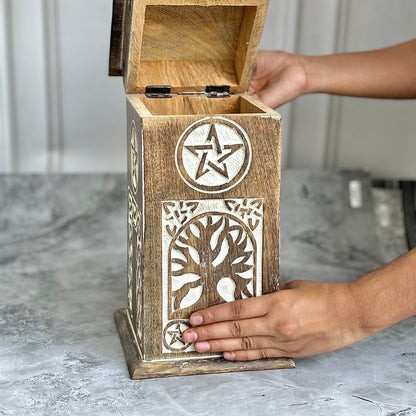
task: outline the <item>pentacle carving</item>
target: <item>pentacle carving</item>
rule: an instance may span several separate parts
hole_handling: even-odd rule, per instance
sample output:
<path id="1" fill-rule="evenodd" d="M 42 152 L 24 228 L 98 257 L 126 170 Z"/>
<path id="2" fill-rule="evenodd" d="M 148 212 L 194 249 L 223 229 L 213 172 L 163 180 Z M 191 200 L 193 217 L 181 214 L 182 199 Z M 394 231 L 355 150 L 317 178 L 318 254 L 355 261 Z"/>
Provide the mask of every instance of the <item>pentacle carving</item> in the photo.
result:
<path id="1" fill-rule="evenodd" d="M 213 117 L 199 120 L 188 127 L 181 136 L 176 147 L 176 166 L 183 180 L 191 187 L 204 193 L 216 193 L 225 191 L 232 188 L 240 182 L 248 172 L 251 164 L 251 147 L 249 139 L 243 128 L 233 121 L 220 117 Z"/>
<path id="2" fill-rule="evenodd" d="M 138 146 L 138 142 L 136 125 L 133 119 L 131 124 L 130 139 L 130 172 L 131 182 L 132 188 L 134 193 L 137 193 L 139 178 L 139 167 Z"/>
<path id="3" fill-rule="evenodd" d="M 208 212 L 194 218 L 179 229 L 170 246 L 169 255 L 169 319 L 187 316 L 196 310 L 220 303 L 254 296 L 256 284 L 256 241 L 250 229 L 238 217 L 216 212 Z"/>
<path id="4" fill-rule="evenodd" d="M 165 347 L 169 350 L 173 352 L 178 352 L 186 350 L 190 345 L 184 342 L 182 338 L 182 334 L 190 327 L 188 322 L 184 320 L 176 320 L 168 323 L 165 328 L 163 332 L 163 342 Z"/>

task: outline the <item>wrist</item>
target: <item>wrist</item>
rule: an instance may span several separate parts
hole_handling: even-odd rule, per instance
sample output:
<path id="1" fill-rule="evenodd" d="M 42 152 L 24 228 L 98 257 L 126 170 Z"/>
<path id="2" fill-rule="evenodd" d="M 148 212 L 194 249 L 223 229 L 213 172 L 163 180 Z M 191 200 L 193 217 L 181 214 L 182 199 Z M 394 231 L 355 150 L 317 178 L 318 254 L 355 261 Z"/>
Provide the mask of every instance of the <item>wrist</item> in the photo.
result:
<path id="1" fill-rule="evenodd" d="M 327 68 L 325 64 L 325 56 L 318 56 L 298 55 L 298 58 L 305 71 L 306 79 L 305 94 L 316 93 L 322 93 L 329 92 L 326 85 L 327 75 Z"/>
<path id="2" fill-rule="evenodd" d="M 353 317 L 355 341 L 361 340 L 374 334 L 386 328 L 388 325 L 384 326 L 377 318 L 376 320 L 377 314 L 369 308 L 375 295 L 372 291 L 369 285 L 368 286 L 362 277 L 354 282 L 348 283 L 348 287 L 350 295 L 351 305 L 352 310 L 351 315 Z"/>
<path id="3" fill-rule="evenodd" d="M 342 339 L 342 345 L 344 346 L 352 344 L 371 335 L 367 330 L 365 322 L 363 318 L 363 311 L 360 303 L 357 298 L 354 287 L 352 283 L 335 283 L 337 291 L 332 294 L 333 309 L 337 311 L 335 319 L 338 323 L 339 329 L 339 335 Z"/>

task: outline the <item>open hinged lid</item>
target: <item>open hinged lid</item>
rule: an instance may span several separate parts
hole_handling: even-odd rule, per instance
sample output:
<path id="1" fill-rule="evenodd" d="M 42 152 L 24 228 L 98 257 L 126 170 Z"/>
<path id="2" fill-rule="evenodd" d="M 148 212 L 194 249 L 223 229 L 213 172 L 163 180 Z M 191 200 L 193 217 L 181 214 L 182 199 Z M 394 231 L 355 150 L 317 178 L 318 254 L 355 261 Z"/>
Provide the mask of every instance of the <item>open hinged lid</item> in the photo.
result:
<path id="1" fill-rule="evenodd" d="M 109 75 L 123 75 L 126 93 L 144 93 L 148 86 L 170 86 L 172 93 L 205 91 L 207 86 L 230 86 L 230 92 L 245 92 L 248 87 L 254 66 L 256 53 L 263 27 L 269 0 L 114 0 Z"/>

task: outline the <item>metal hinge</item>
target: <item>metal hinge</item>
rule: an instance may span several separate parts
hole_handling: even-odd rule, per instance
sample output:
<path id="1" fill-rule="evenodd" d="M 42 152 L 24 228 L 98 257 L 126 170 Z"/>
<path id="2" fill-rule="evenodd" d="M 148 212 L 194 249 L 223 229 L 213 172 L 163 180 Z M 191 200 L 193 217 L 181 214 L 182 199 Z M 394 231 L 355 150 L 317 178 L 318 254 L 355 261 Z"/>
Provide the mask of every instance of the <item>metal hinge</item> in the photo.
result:
<path id="1" fill-rule="evenodd" d="M 146 86 L 145 93 L 146 97 L 151 98 L 172 98 L 171 90 L 171 86 Z M 230 96 L 230 86 L 225 85 L 223 86 L 207 86 L 205 90 L 205 95 L 209 98 L 225 98 Z M 185 95 L 197 95 L 202 94 L 197 92 L 187 92 L 181 94 Z"/>
<path id="2" fill-rule="evenodd" d="M 169 98 L 172 96 L 171 93 L 171 87 L 169 86 L 147 86 L 145 90 L 145 93 L 146 97 L 151 98 Z"/>
<path id="3" fill-rule="evenodd" d="M 229 97 L 230 95 L 230 86 L 224 85 L 222 86 L 207 86 L 205 90 L 205 93 L 207 97 L 212 98 L 222 98 Z"/>

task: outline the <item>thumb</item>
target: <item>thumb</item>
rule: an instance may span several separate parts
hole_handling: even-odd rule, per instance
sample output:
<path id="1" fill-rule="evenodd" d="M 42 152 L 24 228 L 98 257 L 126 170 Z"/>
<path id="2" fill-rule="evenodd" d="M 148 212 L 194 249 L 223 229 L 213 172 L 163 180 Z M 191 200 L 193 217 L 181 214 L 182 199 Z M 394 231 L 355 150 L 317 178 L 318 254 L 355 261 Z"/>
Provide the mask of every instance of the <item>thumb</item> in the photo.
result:
<path id="1" fill-rule="evenodd" d="M 270 84 L 264 89 L 256 93 L 258 99 L 268 106 L 272 108 L 276 108 L 285 104 L 289 102 L 300 95 L 297 92 L 290 83 L 286 83 L 284 79 L 280 79 L 277 82 Z"/>

